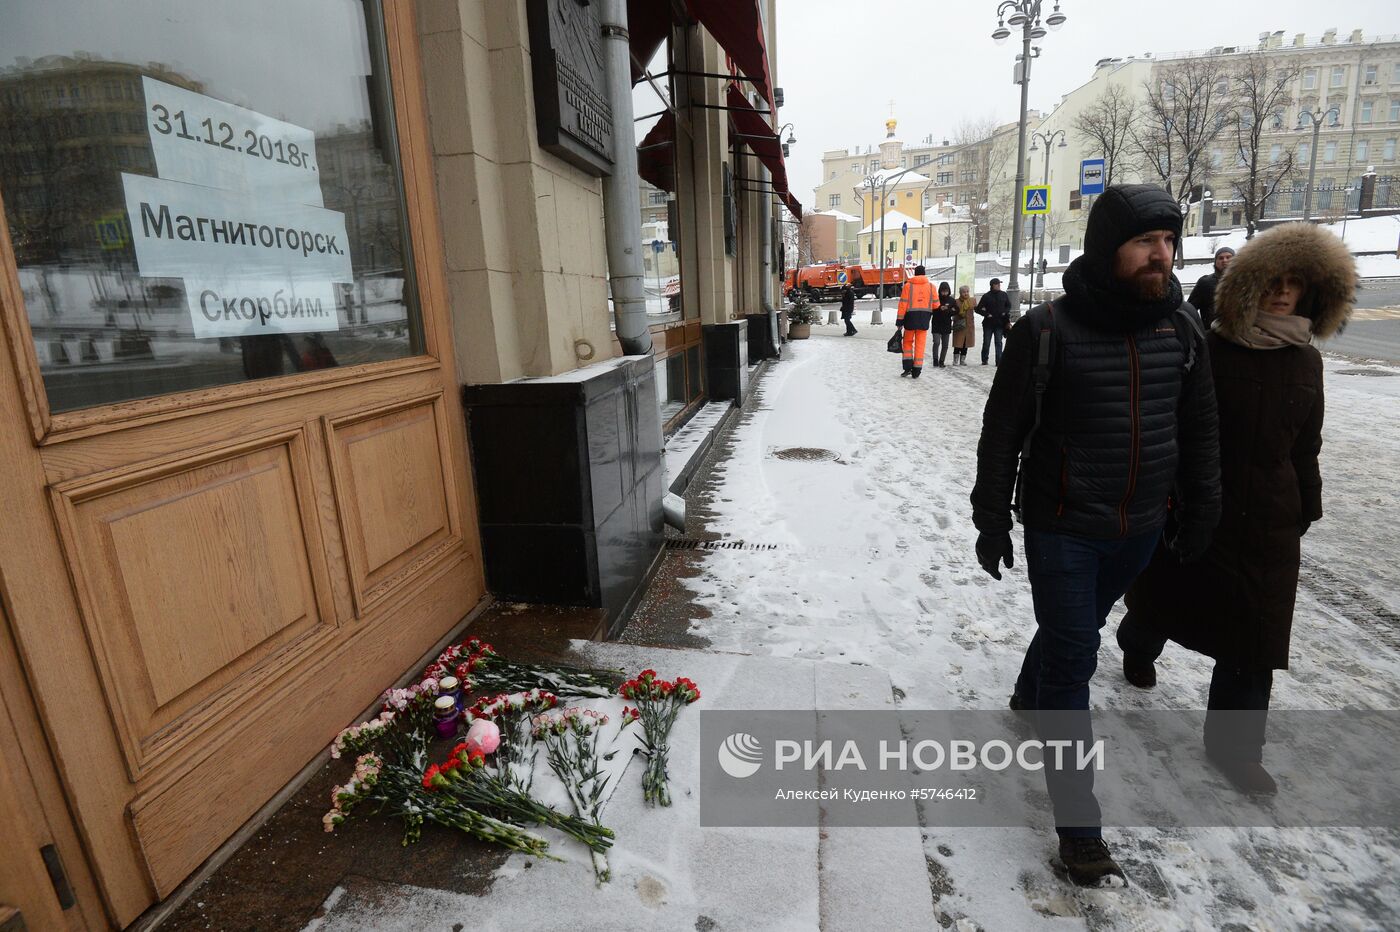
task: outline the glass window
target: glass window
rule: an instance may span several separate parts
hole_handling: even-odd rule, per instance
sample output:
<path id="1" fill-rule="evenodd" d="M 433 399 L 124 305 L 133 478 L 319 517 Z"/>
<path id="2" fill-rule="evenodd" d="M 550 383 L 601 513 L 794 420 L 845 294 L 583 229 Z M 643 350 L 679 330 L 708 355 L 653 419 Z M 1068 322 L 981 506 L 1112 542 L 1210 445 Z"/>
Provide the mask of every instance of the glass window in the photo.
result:
<path id="1" fill-rule="evenodd" d="M 1373 85 L 1377 83 L 1377 77 L 1378 67 L 1374 64 L 1365 65 L 1363 82 L 1367 85 Z"/>
<path id="2" fill-rule="evenodd" d="M 1302 190 L 1296 190 L 1292 192 L 1290 200 L 1290 211 L 1295 214 L 1301 213 L 1304 209 L 1305 192 Z"/>
<path id="3" fill-rule="evenodd" d="M 1328 210 L 1332 207 L 1333 193 L 1333 188 L 1336 181 L 1332 178 L 1328 177 L 1321 180 L 1318 190 L 1318 207 L 1322 210 Z"/>
<path id="4" fill-rule="evenodd" d="M 833 194 L 829 196 L 829 207 L 839 207 L 841 203 L 841 194 Z"/>
<path id="5" fill-rule="evenodd" d="M 1396 144 L 1397 140 L 1395 138 L 1385 139 L 1383 146 L 1383 160 L 1389 162 L 1395 160 L 1396 150 Z"/>
<path id="6" fill-rule="evenodd" d="M 1302 79 L 1302 89 L 1309 90 L 1316 88 L 1317 84 L 1317 69 L 1308 69 L 1303 72 Z"/>
<path id="7" fill-rule="evenodd" d="M 640 193 L 641 227 L 640 247 L 644 262 L 643 289 L 649 323 L 653 325 L 677 321 L 683 318 L 680 238 L 675 159 L 676 119 L 670 108 L 669 89 L 664 81 L 641 80 L 633 88 L 633 112 L 640 115 L 635 124 Z M 652 75 L 662 74 L 671 69 L 671 43 L 662 43 L 645 68 Z M 754 160 L 745 155 L 735 158 L 735 173 L 747 169 Z M 689 70 L 684 64 L 678 64 L 680 70 Z"/>
<path id="8" fill-rule="evenodd" d="M 136 7 L 71 0 L 0 0 L 0 165 L 0 190 L 40 369 L 53 412 L 310 370 L 391 360 L 423 351 L 379 4 L 354 0 L 254 0 L 234 6 L 153 0 Z M 98 86 L 121 88 L 108 95 L 84 92 Z M 100 113 L 122 115 L 117 127 Z"/>
<path id="9" fill-rule="evenodd" d="M 1369 151 L 1369 140 L 1358 140 L 1355 146 L 1355 158 L 1357 162 L 1365 163 L 1368 157 Z"/>
<path id="10" fill-rule="evenodd" d="M 679 352 L 655 362 L 655 371 L 658 384 L 658 395 L 661 405 L 661 418 L 663 425 L 683 411 L 688 401 L 685 374 L 685 355 Z"/>
<path id="11" fill-rule="evenodd" d="M 1311 142 L 1299 142 L 1298 149 L 1298 158 L 1299 162 L 1308 162 L 1311 156 Z"/>
<path id="12" fill-rule="evenodd" d="M 1343 66 L 1334 66 L 1331 71 L 1330 87 L 1335 88 L 1344 87 L 1346 79 L 1346 68 Z"/>
<path id="13" fill-rule="evenodd" d="M 1279 143 L 1273 143 L 1270 148 L 1269 157 L 1270 164 L 1276 163 L 1281 159 L 1282 149 L 1282 145 Z"/>
<path id="14" fill-rule="evenodd" d="M 1393 99 L 1390 101 L 1389 114 L 1389 118 L 1390 122 L 1400 122 L 1400 99 Z"/>
<path id="15" fill-rule="evenodd" d="M 1324 163 L 1330 164 L 1336 162 L 1337 148 L 1337 141 L 1327 141 L 1324 146 L 1323 159 Z"/>
<path id="16" fill-rule="evenodd" d="M 1360 110 L 1360 122 L 1370 123 L 1373 119 L 1374 102 L 1370 100 L 1366 100 L 1361 103 Z"/>

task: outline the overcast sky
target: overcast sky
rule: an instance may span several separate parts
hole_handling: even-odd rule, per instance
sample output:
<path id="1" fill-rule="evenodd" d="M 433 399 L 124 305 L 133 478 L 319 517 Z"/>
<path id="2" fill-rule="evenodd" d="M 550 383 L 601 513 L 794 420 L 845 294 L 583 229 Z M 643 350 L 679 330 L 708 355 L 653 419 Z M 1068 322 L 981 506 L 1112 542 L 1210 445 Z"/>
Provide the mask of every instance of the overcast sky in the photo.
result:
<path id="1" fill-rule="evenodd" d="M 1010 82 L 1014 59 L 1020 47 L 1019 31 L 1000 47 L 989 37 L 997 22 L 995 0 L 778 0 L 777 85 L 784 88 L 783 122 L 792 121 L 799 142 L 788 161 L 793 193 L 810 208 L 824 150 L 879 144 L 893 99 L 899 137 L 911 144 L 933 134 L 937 141 L 953 136 L 961 120 L 991 117 L 1006 123 L 1019 117 L 1019 88 Z M 1169 3 L 1062 0 L 1061 9 L 1069 18 L 1062 28 L 1039 42 L 1044 52 L 1033 65 L 1029 107 L 1049 112 L 1062 96 L 1088 80 L 1098 59 L 1234 45 L 1255 46 L 1260 32 L 1283 30 L 1285 46 L 1301 31 L 1311 40 L 1335 26 L 1340 46 L 1359 27 L 1366 37 L 1400 34 L 1400 3 L 1373 0 L 1279 0 L 1229 3 L 1216 0 L 1175 0 Z M 1045 0 L 1044 15 L 1053 9 L 1053 0 Z"/>

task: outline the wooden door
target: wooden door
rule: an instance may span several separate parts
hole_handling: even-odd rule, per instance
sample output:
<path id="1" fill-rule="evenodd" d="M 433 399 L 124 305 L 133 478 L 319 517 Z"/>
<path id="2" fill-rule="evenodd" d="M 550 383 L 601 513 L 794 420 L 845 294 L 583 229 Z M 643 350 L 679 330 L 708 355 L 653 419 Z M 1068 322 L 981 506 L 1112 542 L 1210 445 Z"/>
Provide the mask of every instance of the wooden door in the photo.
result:
<path id="1" fill-rule="evenodd" d="M 391 361 L 311 369 L 283 376 L 56 411 L 25 302 L 39 297 L 22 288 L 10 224 L 0 224 L 0 309 L 7 366 L 0 381 L 0 460 L 6 520 L 0 551 L 16 639 L 71 810 L 112 922 L 124 926 L 187 877 L 386 687 L 470 611 L 484 593 L 443 273 L 411 1 L 385 0 L 382 21 L 366 20 L 392 77 L 392 113 L 413 271 L 403 289 L 422 317 L 418 350 Z"/>

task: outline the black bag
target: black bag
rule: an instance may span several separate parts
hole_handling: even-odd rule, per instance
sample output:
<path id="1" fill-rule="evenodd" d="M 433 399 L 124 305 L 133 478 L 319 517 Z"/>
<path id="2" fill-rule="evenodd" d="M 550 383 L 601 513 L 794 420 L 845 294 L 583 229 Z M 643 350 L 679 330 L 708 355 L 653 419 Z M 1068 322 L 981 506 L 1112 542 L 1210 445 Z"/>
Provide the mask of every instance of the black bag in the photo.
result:
<path id="1" fill-rule="evenodd" d="M 897 329 L 895 333 L 887 343 L 887 351 L 893 353 L 898 353 L 902 354 L 903 350 L 902 345 L 903 330 Z"/>

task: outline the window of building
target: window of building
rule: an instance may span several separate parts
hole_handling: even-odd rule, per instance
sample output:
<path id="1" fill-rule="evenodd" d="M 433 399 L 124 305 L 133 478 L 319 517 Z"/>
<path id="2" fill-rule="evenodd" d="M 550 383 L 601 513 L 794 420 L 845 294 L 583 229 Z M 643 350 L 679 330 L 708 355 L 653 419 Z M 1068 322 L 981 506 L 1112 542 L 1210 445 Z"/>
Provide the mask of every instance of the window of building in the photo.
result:
<path id="1" fill-rule="evenodd" d="M 1363 80 L 1363 85 L 1376 85 L 1378 82 L 1378 66 L 1374 64 L 1369 64 L 1364 67 Z"/>
<path id="2" fill-rule="evenodd" d="M 1364 164 L 1367 160 L 1369 152 L 1369 140 L 1362 139 L 1356 142 L 1354 150 L 1356 161 Z"/>
<path id="3" fill-rule="evenodd" d="M 1388 118 L 1390 122 L 1400 122 L 1400 99 L 1392 99 L 1390 102 Z"/>
<path id="4" fill-rule="evenodd" d="M 869 162 L 869 171 L 873 173 L 879 171 L 880 167 L 880 160 L 877 158 L 872 158 Z"/>
<path id="5" fill-rule="evenodd" d="M 946 172 L 939 172 L 936 177 L 936 183 L 940 185 L 948 185 L 952 184 L 954 175 L 950 170 Z"/>
<path id="6" fill-rule="evenodd" d="M 1396 152 L 1396 146 L 1397 140 L 1394 138 L 1389 138 L 1384 141 L 1382 152 L 1383 161 L 1390 162 L 1395 160 Z"/>
<path id="7" fill-rule="evenodd" d="M 1221 169 L 1223 158 L 1222 153 L 1220 149 L 1211 149 L 1209 156 L 1210 164 L 1212 169 L 1217 170 Z"/>
<path id="8" fill-rule="evenodd" d="M 897 199 L 896 195 L 891 194 L 888 199 L 888 206 L 893 207 L 897 205 Z"/>
<path id="9" fill-rule="evenodd" d="M 1282 144 L 1278 143 L 1273 143 L 1270 148 L 1269 155 L 1269 160 L 1270 164 L 1275 164 L 1281 159 L 1282 151 Z"/>
<path id="10" fill-rule="evenodd" d="M 1223 96 L 1227 94 L 1229 90 L 1229 82 L 1227 77 L 1222 76 L 1217 81 L 1215 90 L 1217 94 Z"/>
<path id="11" fill-rule="evenodd" d="M 1400 84 L 1400 62 L 1396 62 L 1393 67 L 1391 79 L 1391 84 Z"/>
<path id="12" fill-rule="evenodd" d="M 1303 71 L 1302 78 L 1302 88 L 1305 90 L 1311 90 L 1317 88 L 1317 69 L 1308 69 Z"/>
<path id="13" fill-rule="evenodd" d="M 830 180 L 834 180 L 838 177 L 838 173 L 836 170 L 832 170 L 830 174 Z"/>
<path id="14" fill-rule="evenodd" d="M 1290 212 L 1296 215 L 1301 213 L 1304 208 L 1304 204 L 1305 194 L 1303 190 L 1294 190 L 1291 195 L 1290 200 Z"/>
<path id="15" fill-rule="evenodd" d="M 1073 189 L 1070 194 L 1069 203 L 1069 211 L 1078 211 L 1082 209 L 1082 197 L 1080 189 Z"/>
<path id="16" fill-rule="evenodd" d="M 1340 88 L 1345 86 L 1346 80 L 1346 70 L 1345 66 L 1334 66 L 1331 70 L 1331 75 L 1329 85 L 1332 88 Z"/>
<path id="17" fill-rule="evenodd" d="M 841 206 L 841 196 L 839 193 L 829 195 L 829 202 L 828 206 L 833 208 Z"/>
<path id="18" fill-rule="evenodd" d="M 1298 148 L 1298 161 L 1301 163 L 1307 163 L 1311 156 L 1311 142 L 1304 141 L 1299 143 Z"/>
<path id="19" fill-rule="evenodd" d="M 1359 121 L 1365 123 L 1369 123 L 1373 121 L 1374 102 L 1370 100 L 1361 101 L 1360 110 Z"/>
<path id="20" fill-rule="evenodd" d="M 60 412 L 325 368 L 386 362 L 425 352 L 384 34 L 367 5 L 331 0 L 249 0 L 215 30 L 175 0 L 130 7 L 51 1 L 44 6 L 63 27 L 65 48 L 91 53 L 75 59 L 51 59 L 49 40 L 6 13 L 6 85 L 53 81 L 63 100 L 35 96 L 0 104 L 0 186 L 24 307 L 50 411 Z M 35 172 L 18 175 L 5 170 L 16 151 L 36 152 Z M 246 51 L 265 49 L 257 80 L 249 80 Z M 127 204 L 149 203 L 151 214 L 130 216 Z M 335 248 L 310 250 L 312 235 Z M 307 43 L 291 38 L 315 31 L 318 41 Z M 269 237 L 249 242 L 247 230 Z"/>
<path id="21" fill-rule="evenodd" d="M 1335 179 L 1330 177 L 1322 178 L 1318 186 L 1317 197 L 1317 202 L 1319 209 L 1325 211 L 1331 209 L 1333 201 L 1333 189 L 1335 185 Z"/>
<path id="22" fill-rule="evenodd" d="M 1336 159 L 1338 145 L 1336 141 L 1329 141 L 1324 144 L 1323 161 L 1327 164 L 1335 163 Z"/>

